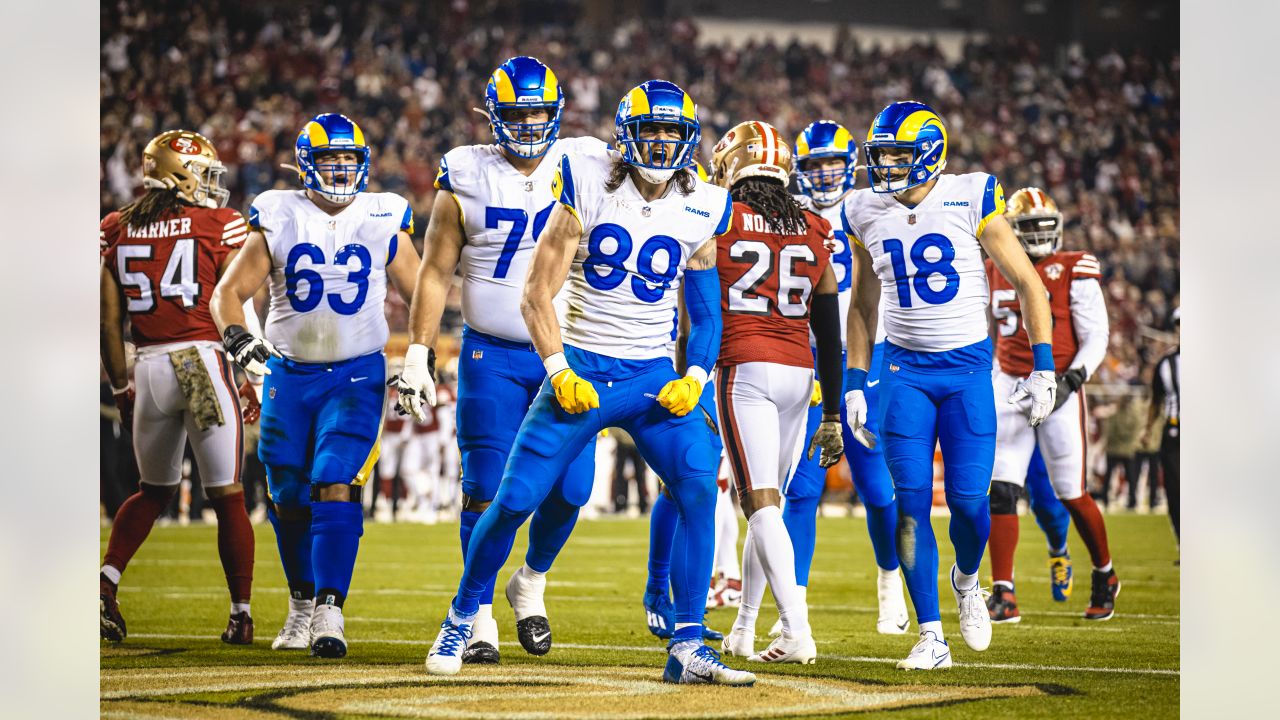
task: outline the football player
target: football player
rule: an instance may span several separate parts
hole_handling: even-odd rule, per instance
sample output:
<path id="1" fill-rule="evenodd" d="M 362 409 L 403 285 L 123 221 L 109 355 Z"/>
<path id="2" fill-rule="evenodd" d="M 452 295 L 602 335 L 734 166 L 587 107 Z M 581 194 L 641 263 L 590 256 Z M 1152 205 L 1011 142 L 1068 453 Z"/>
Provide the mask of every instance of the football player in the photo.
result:
<path id="1" fill-rule="evenodd" d="M 531 405 L 546 375 L 519 310 L 520 296 L 534 249 L 555 204 L 550 191 L 553 176 L 564 154 L 590 146 L 603 150 L 604 142 L 593 138 L 558 138 L 564 103 L 563 89 L 553 71 L 534 57 L 518 56 L 506 61 L 492 73 L 485 92 L 489 120 L 496 144 L 455 147 L 443 157 L 436 181 L 437 193 L 427 233 L 418 286 L 410 312 L 410 341 L 404 371 L 397 380 L 402 410 L 424 421 L 423 404 L 436 404 L 434 350 L 445 301 L 456 268 L 461 268 L 464 327 L 458 371 L 456 427 L 461 452 L 463 503 L 460 520 L 460 538 L 464 560 L 479 517 L 494 500 L 525 410 Z M 594 478 L 594 444 L 589 444 L 571 463 L 534 516 L 524 566 L 514 573 L 505 590 L 517 619 L 517 635 L 524 650 L 537 656 L 550 651 L 551 637 L 544 601 L 546 574 L 574 526 L 580 507 L 588 501 Z M 492 617 L 493 582 L 481 591 L 479 615 L 471 627 L 473 635 L 463 661 L 479 663 L 499 662 L 497 626 Z"/>
<path id="2" fill-rule="evenodd" d="M 733 127 L 715 146 L 711 171 L 713 181 L 730 192 L 733 203 L 732 231 L 717 238 L 717 263 L 724 328 L 717 395 L 721 433 L 748 528 L 743 553 L 743 596 L 734 626 L 723 642 L 724 652 L 759 662 L 810 664 L 816 660 L 816 647 L 809 624 L 806 600 L 797 587 L 794 549 L 782 516 L 782 492 L 793 468 L 813 392 L 813 358 L 808 341 L 811 324 L 816 341 L 821 382 L 826 385 L 820 426 L 808 448 L 809 458 L 819 446 L 822 469 L 835 464 L 843 452 L 839 408 L 842 377 L 837 280 L 825 242 L 832 232 L 829 222 L 801 207 L 786 189 L 792 170 L 791 150 L 772 125 L 750 120 Z M 767 580 L 782 622 L 782 632 L 762 653 L 754 653 L 755 620 Z"/>
<path id="3" fill-rule="evenodd" d="M 364 192 L 369 179 L 372 152 L 360 127 L 345 115 L 326 112 L 307 122 L 297 137 L 294 151 L 302 190 L 268 190 L 255 198 L 249 212 L 250 235 L 244 249 L 214 292 L 213 311 L 225 345 L 238 364 L 252 372 L 265 373 L 259 456 L 266 467 L 271 501 L 267 514 L 273 525 L 290 594 L 288 615 L 272 649 L 308 649 L 318 657 L 341 658 L 347 653 L 342 608 L 346 600 L 363 527 L 362 492 L 378 458 L 384 404 L 386 361 L 383 351 L 389 335 L 383 308 L 389 278 L 407 302 L 412 295 L 418 258 L 411 241 L 413 214 L 409 203 L 397 194 Z M 270 300 L 264 337 L 246 330 L 240 304 L 269 278 Z"/>
<path id="4" fill-rule="evenodd" d="M 145 194 L 101 222 L 101 356 L 125 424 L 131 428 L 140 476 L 140 489 L 123 503 L 115 518 L 100 576 L 100 635 L 118 643 L 128 632 L 116 598 L 120 576 L 179 487 L 184 446 L 189 440 L 204 488 L 218 519 L 218 548 L 231 596 L 230 617 L 222 641 L 249 645 L 254 637 L 250 603 L 255 544 L 241 483 L 242 421 L 238 394 L 210 312 L 210 292 L 240 250 L 248 231 L 241 213 L 224 207 L 229 194 L 219 183 L 225 170 L 211 141 L 198 133 L 173 129 L 153 138 L 142 151 Z M 128 380 L 122 331 L 127 314 L 136 350 L 135 383 Z"/>
<path id="5" fill-rule="evenodd" d="M 1025 422 L 1032 410 L 1025 401 L 1017 405 L 1001 404 L 997 410 L 997 449 L 990 493 L 992 524 L 990 547 L 994 586 L 988 605 L 992 620 L 999 622 L 1020 619 L 1014 591 L 1013 560 L 1017 542 L 1016 500 L 1034 449 L 1040 445 L 1054 492 L 1067 509 L 1090 554 L 1093 567 L 1090 601 L 1083 617 L 1088 620 L 1109 620 L 1121 585 L 1112 566 L 1104 520 L 1092 496 L 1086 490 L 1087 475 L 1085 423 L 1087 417 L 1084 384 L 1106 356 L 1109 330 L 1098 259 L 1085 251 L 1061 251 L 1063 218 L 1052 199 L 1037 187 L 1020 188 L 1008 201 L 1007 221 L 1046 288 L 1053 319 L 1053 354 L 1055 367 L 1066 368 L 1056 380 L 1056 400 L 1051 414 L 1036 427 Z M 987 272 L 990 279 L 990 308 L 996 331 L 996 349 L 1000 370 L 994 377 L 997 394 L 1013 392 L 1021 376 L 1035 367 L 1032 345 L 1022 319 L 1023 299 L 1002 269 L 988 261 Z"/>
<path id="6" fill-rule="evenodd" d="M 832 264 L 838 284 L 842 344 L 852 292 L 852 249 L 840 218 L 842 202 L 854 188 L 858 146 L 847 129 L 829 119 L 812 122 L 796 139 L 797 177 L 801 203 L 831 223 L 833 230 L 828 242 L 832 247 Z M 866 448 L 845 431 L 844 440 L 845 455 L 849 462 L 853 481 L 867 512 L 867 524 L 877 567 L 878 611 L 876 630 L 883 634 L 904 634 L 910 626 L 896 548 L 897 511 L 892 484 L 881 447 Z M 796 551 L 796 575 L 801 595 L 806 593 L 815 544 L 817 510 L 825 487 L 825 471 L 817 460 L 801 457 L 787 488 L 783 516 Z M 884 336 L 883 323 L 878 321 L 876 339 L 864 395 L 868 405 L 867 432 L 879 433 L 877 411 Z M 809 412 L 804 443 L 810 442 L 821 422 L 821 410 L 816 404 Z M 780 621 L 769 633 L 775 636 L 781 629 Z M 822 396 L 820 386 L 815 386 L 815 395 Z"/>
<path id="7" fill-rule="evenodd" d="M 664 482 L 679 512 L 671 577 L 675 590 L 676 622 L 663 677 L 668 682 L 750 685 L 755 675 L 728 668 L 702 640 L 703 603 L 711 572 L 717 458 L 711 424 L 697 405 L 721 343 L 714 238 L 728 231 L 732 208 L 726 191 L 700 181 L 690 170 L 701 132 L 693 99 L 672 82 L 652 80 L 630 90 L 621 100 L 615 118 L 616 152 L 599 149 L 563 156 L 552 186 L 556 202 L 533 257 L 521 301 L 521 311 L 548 376 L 520 428 L 497 496 L 476 525 L 460 585 L 426 661 L 431 674 L 457 674 L 485 586 L 502 566 L 516 532 L 590 440 L 605 427 L 620 426 L 633 437 L 644 458 Z M 685 375 L 677 375 L 670 357 L 677 297 L 682 284 L 691 323 Z M 563 289 L 568 308 L 558 319 L 552 299 Z"/>
<path id="8" fill-rule="evenodd" d="M 883 299 L 886 336 L 880 385 L 880 415 L 885 457 L 898 501 L 898 552 L 920 631 L 918 642 L 897 668 L 930 669 L 951 666 L 951 651 L 943 636 L 938 597 L 938 548 L 930 520 L 934 448 L 940 443 L 944 462 L 946 500 L 951 512 L 950 535 L 957 557 L 948 577 L 959 611 L 961 635 L 970 648 L 981 652 L 990 645 L 991 624 L 977 576 L 991 526 L 987 495 L 995 449 L 996 423 L 986 308 L 989 300 L 982 254 L 985 250 L 1022 300 L 1031 341 L 1029 376 L 1013 385 L 1008 403 L 1030 397 L 1030 407 L 1021 422 L 1039 425 L 1052 410 L 1057 386 L 1051 342 L 1052 325 L 1044 287 L 1005 219 L 1003 190 L 995 177 L 985 173 L 942 175 L 947 159 L 947 132 L 941 118 L 922 102 L 904 101 L 887 105 L 872 122 L 864 147 L 870 189 L 853 191 L 843 202 L 844 229 L 854 245 L 855 295 L 848 319 L 848 367 L 845 380 L 847 418 L 855 435 L 864 433 L 868 410 L 865 394 L 879 302 Z"/>

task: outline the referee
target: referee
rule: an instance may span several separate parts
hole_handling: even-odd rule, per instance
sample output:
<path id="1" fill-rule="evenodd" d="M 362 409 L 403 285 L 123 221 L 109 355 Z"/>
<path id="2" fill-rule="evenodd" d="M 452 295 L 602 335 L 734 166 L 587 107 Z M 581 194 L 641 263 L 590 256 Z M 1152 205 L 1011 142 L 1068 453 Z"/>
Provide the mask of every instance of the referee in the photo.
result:
<path id="1" fill-rule="evenodd" d="M 1165 420 L 1159 452 L 1170 519 L 1176 536 L 1180 541 L 1179 526 L 1179 491 L 1180 379 L 1180 345 L 1177 345 L 1156 364 L 1152 380 L 1152 399 L 1149 407 L 1147 428 L 1144 432 L 1144 443 L 1154 421 L 1163 413 Z M 1172 317 L 1177 333 L 1180 329 L 1180 309 L 1174 309 Z"/>

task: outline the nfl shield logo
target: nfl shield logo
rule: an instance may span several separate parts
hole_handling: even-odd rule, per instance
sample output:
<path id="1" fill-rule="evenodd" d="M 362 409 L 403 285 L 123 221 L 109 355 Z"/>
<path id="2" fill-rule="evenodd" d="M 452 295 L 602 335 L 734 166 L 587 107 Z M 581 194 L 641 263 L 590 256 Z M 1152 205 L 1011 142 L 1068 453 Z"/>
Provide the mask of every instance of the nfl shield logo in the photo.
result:
<path id="1" fill-rule="evenodd" d="M 276 389 L 275 387 L 271 387 L 268 392 L 268 395 L 270 399 L 275 399 L 276 395 Z"/>
<path id="2" fill-rule="evenodd" d="M 472 354 L 472 360 L 481 360 L 483 357 L 483 350 L 474 350 Z"/>
<path id="3" fill-rule="evenodd" d="M 910 213 L 908 217 L 908 225 L 912 225 L 916 224 L 916 216 L 914 213 Z"/>

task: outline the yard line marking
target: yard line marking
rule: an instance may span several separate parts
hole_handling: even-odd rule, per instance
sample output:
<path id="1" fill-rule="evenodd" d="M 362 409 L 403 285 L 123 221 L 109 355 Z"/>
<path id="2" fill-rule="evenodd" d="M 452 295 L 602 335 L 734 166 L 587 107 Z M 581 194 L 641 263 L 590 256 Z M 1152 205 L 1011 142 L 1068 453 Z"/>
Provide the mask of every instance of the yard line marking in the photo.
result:
<path id="1" fill-rule="evenodd" d="M 966 662 L 957 663 L 957 667 L 968 667 L 1003 670 L 1069 672 L 1086 672 L 1172 676 L 1180 676 L 1180 669 L 1067 666 L 1009 663 L 994 663 Z M 565 649 L 625 652 L 666 652 L 665 648 L 656 646 L 625 646 L 558 643 L 553 647 Z M 431 643 L 427 639 L 415 640 L 396 638 L 370 638 L 357 640 L 357 643 L 402 645 L 411 645 L 429 648 Z M 823 655 L 824 659 L 850 662 L 884 664 L 898 662 L 899 658 L 860 656 Z M 145 633 L 128 636 L 143 639 L 179 639 L 212 641 L 211 636 L 179 634 Z M 500 642 L 500 646 L 513 647 L 518 643 Z M 172 674 L 166 671 L 157 676 L 168 677 Z"/>

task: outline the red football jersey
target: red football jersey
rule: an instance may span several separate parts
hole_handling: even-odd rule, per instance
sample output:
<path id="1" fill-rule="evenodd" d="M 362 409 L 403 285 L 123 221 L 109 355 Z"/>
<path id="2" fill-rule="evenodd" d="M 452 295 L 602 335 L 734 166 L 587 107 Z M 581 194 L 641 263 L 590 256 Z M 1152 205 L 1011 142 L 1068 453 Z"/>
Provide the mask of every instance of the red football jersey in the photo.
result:
<path id="1" fill-rule="evenodd" d="M 103 261 L 123 291 L 126 309 L 131 319 L 133 341 L 139 346 L 193 340 L 220 341 L 220 336 L 210 313 L 209 303 L 221 263 L 231 251 L 239 248 L 248 236 L 248 228 L 242 215 L 234 209 L 182 206 L 178 213 L 144 227 L 121 227 L 118 212 L 111 212 L 100 224 Z"/>
<path id="2" fill-rule="evenodd" d="M 1101 280 L 1100 264 L 1093 254 L 1080 251 L 1065 252 L 1059 251 L 1035 263 L 1035 267 L 1048 292 L 1053 322 L 1052 346 L 1055 365 L 1058 372 L 1064 372 L 1074 358 L 1078 349 L 1077 337 L 1071 313 L 1071 285 L 1074 280 L 1086 279 Z M 997 324 L 996 355 L 1001 368 L 1007 374 L 1019 376 L 1027 375 L 1033 370 L 1033 361 L 1029 338 L 1020 309 L 1020 304 L 1013 286 L 988 258 L 986 268 L 991 290 L 991 310 Z"/>
<path id="3" fill-rule="evenodd" d="M 721 286 L 723 329 L 719 363 L 725 367 L 750 362 L 769 362 L 807 368 L 814 366 L 809 337 L 810 300 L 824 270 L 830 264 L 831 254 L 823 244 L 831 229 L 830 223 L 813 212 L 805 211 L 808 228 L 804 235 L 781 235 L 771 231 L 762 217 L 744 203 L 734 202 L 732 230 L 717 239 L 717 264 Z"/>

